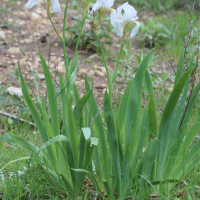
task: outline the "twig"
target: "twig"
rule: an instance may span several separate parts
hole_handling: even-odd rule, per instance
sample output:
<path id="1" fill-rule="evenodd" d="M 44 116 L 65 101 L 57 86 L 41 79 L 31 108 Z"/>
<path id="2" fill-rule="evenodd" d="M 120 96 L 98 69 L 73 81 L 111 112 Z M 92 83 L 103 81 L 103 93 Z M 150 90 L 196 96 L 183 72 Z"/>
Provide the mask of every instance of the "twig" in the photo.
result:
<path id="1" fill-rule="evenodd" d="M 187 104 L 185 109 L 184 112 L 179 128 L 180 129 L 184 120 L 186 114 L 190 101 L 193 91 L 195 82 L 195 76 L 197 71 L 199 56 L 199 46 L 200 48 L 199 39 L 199 27 L 198 30 L 198 42 L 197 40 L 198 44 L 198 51 L 196 61 L 195 68 L 192 73 L 191 76 L 191 82 L 192 86 L 191 86 L 192 88 L 189 95 Z"/>
<path id="2" fill-rule="evenodd" d="M 178 21 L 172 16 L 168 13 L 162 5 L 159 0 L 157 0 L 159 3 L 164 12 L 175 21 L 187 28 L 189 28 L 187 26 L 182 23 Z"/>
<path id="3" fill-rule="evenodd" d="M 167 54 L 169 59 L 168 59 L 170 62 L 175 75 L 176 75 L 176 71 L 175 71 L 173 63 L 169 55 L 168 50 L 169 49 L 165 49 L 167 50 Z"/>
<path id="4" fill-rule="evenodd" d="M 8 113 L 1 111 L 0 110 L 0 115 L 2 115 L 10 118 L 13 119 L 20 121 L 24 123 L 27 123 L 34 127 L 35 127 L 35 124 L 31 122 L 25 120 L 16 116 L 9 113 Z"/>
<path id="5" fill-rule="evenodd" d="M 192 18 L 194 10 L 195 0 L 194 1 L 192 8 L 192 11 L 190 11 L 190 17 L 188 29 L 187 33 L 186 40 L 184 48 L 184 58 L 186 58 L 186 51 L 191 37 L 189 36 L 191 28 L 192 28 L 194 24 L 192 22 Z M 199 18 L 195 19 L 198 20 L 198 19 Z"/>
<path id="6" fill-rule="evenodd" d="M 185 0 L 188 11 L 191 17 L 191 12 L 188 4 L 188 0 Z"/>

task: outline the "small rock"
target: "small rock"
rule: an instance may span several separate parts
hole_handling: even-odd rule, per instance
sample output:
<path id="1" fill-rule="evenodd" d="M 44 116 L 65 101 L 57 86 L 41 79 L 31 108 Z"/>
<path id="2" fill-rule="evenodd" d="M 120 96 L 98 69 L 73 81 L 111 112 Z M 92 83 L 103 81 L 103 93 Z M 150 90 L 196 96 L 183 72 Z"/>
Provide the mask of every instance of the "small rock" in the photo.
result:
<path id="1" fill-rule="evenodd" d="M 94 76 L 95 71 L 94 70 L 90 70 L 88 74 L 89 76 L 90 77 Z"/>
<path id="2" fill-rule="evenodd" d="M 34 41 L 31 39 L 26 39 L 22 40 L 25 41 L 27 43 L 32 43 Z"/>
<path id="3" fill-rule="evenodd" d="M 6 36 L 4 32 L 2 31 L 0 31 L 0 40 L 6 40 Z"/>
<path id="4" fill-rule="evenodd" d="M 7 51 L 12 54 L 19 54 L 20 52 L 20 48 L 16 47 L 10 47 Z"/>
<path id="5" fill-rule="evenodd" d="M 18 25 L 25 25 L 27 23 L 25 21 L 21 20 L 18 22 Z"/>
<path id="6" fill-rule="evenodd" d="M 44 74 L 40 74 L 39 73 L 38 78 L 42 80 L 46 78 L 45 77 Z"/>
<path id="7" fill-rule="evenodd" d="M 47 14 L 46 10 L 42 10 L 44 11 L 41 13 L 41 15 L 43 18 L 47 18 Z"/>
<path id="8" fill-rule="evenodd" d="M 105 67 L 101 67 L 101 72 L 105 74 L 106 76 L 106 68 Z"/>
<path id="9" fill-rule="evenodd" d="M 7 88 L 7 92 L 11 95 L 23 96 L 21 95 L 23 95 L 22 92 L 21 88 L 12 87 L 8 87 L 10 88 Z"/>
<path id="10" fill-rule="evenodd" d="M 23 36 L 27 35 L 27 32 L 21 32 L 21 36 Z"/>
<path id="11" fill-rule="evenodd" d="M 80 81 L 75 81 L 75 83 L 79 88 L 81 85 Z"/>
<path id="12" fill-rule="evenodd" d="M 27 65 L 30 67 L 32 67 L 32 63 L 29 61 L 28 60 Z"/>
<path id="13" fill-rule="evenodd" d="M 169 90 L 167 91 L 172 92 L 173 90 L 173 88 L 171 87 L 167 89 Z"/>
<path id="14" fill-rule="evenodd" d="M 106 88 L 106 84 L 100 84 L 92 86 L 97 89 L 102 89 Z"/>
<path id="15" fill-rule="evenodd" d="M 34 11 L 39 14 L 41 14 L 43 11 L 44 10 L 39 7 L 36 7 Z"/>
<path id="16" fill-rule="evenodd" d="M 93 69 L 96 70 L 98 69 L 98 66 L 97 65 L 93 65 Z"/>
<path id="17" fill-rule="evenodd" d="M 88 72 L 87 71 L 86 69 L 81 69 L 79 70 L 80 74 L 84 74 Z"/>
<path id="18" fill-rule="evenodd" d="M 46 34 L 41 35 L 39 41 L 42 43 L 46 43 L 47 41 L 47 37 L 50 35 L 48 33 Z"/>
<path id="19" fill-rule="evenodd" d="M 32 20 L 38 20 L 40 17 L 40 15 L 34 12 L 32 12 L 31 15 Z"/>
<path id="20" fill-rule="evenodd" d="M 105 74 L 98 70 L 96 70 L 95 73 L 96 76 L 101 76 L 101 77 L 105 76 Z"/>
<path id="21" fill-rule="evenodd" d="M 21 4 L 21 3 L 22 2 L 18 1 L 16 2 L 19 7 Z"/>
<path id="22" fill-rule="evenodd" d="M 64 62 L 60 62 L 60 63 L 57 68 L 59 73 L 65 73 L 66 72 L 66 68 L 65 67 Z"/>
<path id="23" fill-rule="evenodd" d="M 90 56 L 87 58 L 93 59 L 91 58 L 97 57 L 97 54 L 94 54 Z"/>

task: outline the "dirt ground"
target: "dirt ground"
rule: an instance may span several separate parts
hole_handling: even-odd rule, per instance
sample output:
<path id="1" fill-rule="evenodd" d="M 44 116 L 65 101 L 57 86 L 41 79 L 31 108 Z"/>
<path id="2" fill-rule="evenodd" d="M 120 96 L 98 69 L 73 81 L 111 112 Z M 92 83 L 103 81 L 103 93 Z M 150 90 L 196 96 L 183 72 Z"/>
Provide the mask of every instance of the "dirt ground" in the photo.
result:
<path id="1" fill-rule="evenodd" d="M 39 87 L 39 92 L 42 96 L 46 94 L 46 87 L 42 67 L 37 50 L 38 49 L 42 54 L 48 65 L 55 83 L 58 85 L 58 74 L 62 73 L 64 75 L 65 70 L 64 63 L 64 57 L 62 49 L 62 45 L 60 41 L 57 37 L 47 16 L 45 8 L 44 2 L 40 1 L 33 9 L 29 10 L 24 8 L 26 1 L 1 0 L 0 25 L 0 73 L 1 77 L 0 79 L 2 87 L 19 87 L 19 79 L 16 75 L 18 66 L 17 62 L 19 61 L 23 74 L 27 83 L 34 89 L 36 80 Z M 107 82 L 106 71 L 103 63 L 99 58 L 96 52 L 90 51 L 87 49 L 79 48 L 79 70 L 76 77 L 76 83 L 78 87 L 80 96 L 81 96 L 85 93 L 84 84 L 84 74 L 86 74 L 91 84 L 93 78 L 94 95 L 98 103 L 102 105 L 104 92 L 107 87 Z M 119 50 L 121 39 L 113 33 L 112 38 L 113 44 L 111 48 L 112 52 L 108 60 L 109 69 L 111 73 L 114 71 L 116 62 L 112 62 L 112 59 L 116 59 L 115 53 L 120 51 Z M 62 13 L 52 13 L 52 17 L 56 27 L 62 30 L 62 23 L 65 4 L 61 2 Z M 67 14 L 67 25 L 73 26 L 75 22 L 71 20 L 70 16 L 79 16 L 82 12 L 73 10 L 70 1 L 69 3 L 70 13 Z M 120 83 L 124 82 L 121 78 L 117 78 L 116 85 L 117 83 L 118 92 L 123 93 L 125 86 Z M 133 54 L 140 51 L 137 37 L 133 42 L 133 48 L 132 50 Z M 67 54 L 69 57 L 73 58 L 74 48 L 66 44 Z M 161 74 L 163 67 L 156 69 Z M 87 19 L 85 25 L 85 26 L 89 26 Z M 137 66 L 135 59 L 133 65 Z M 66 38 L 68 37 L 68 33 L 66 30 Z M 107 45 L 103 45 L 106 51 Z M 165 68 L 169 67 L 164 64 Z M 7 41 L 5 43 L 1 41 Z"/>

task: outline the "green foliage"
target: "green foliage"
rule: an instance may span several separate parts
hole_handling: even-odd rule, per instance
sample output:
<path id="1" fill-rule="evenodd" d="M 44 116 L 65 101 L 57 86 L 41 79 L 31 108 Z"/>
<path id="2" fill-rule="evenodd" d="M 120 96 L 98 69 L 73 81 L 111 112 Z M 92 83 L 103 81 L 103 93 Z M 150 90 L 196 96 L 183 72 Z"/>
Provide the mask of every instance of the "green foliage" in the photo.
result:
<path id="1" fill-rule="evenodd" d="M 80 39 L 80 45 L 79 43 L 80 48 L 94 51 L 98 51 L 99 47 L 97 40 L 96 42 L 96 37 L 93 28 L 93 20 L 92 16 L 87 15 L 87 25 L 83 27 L 83 30 Z M 69 37 L 67 39 L 66 43 L 70 45 L 75 46 L 78 38 L 79 32 L 80 27 L 83 20 L 82 17 L 75 17 L 71 15 L 71 19 L 76 22 L 73 26 L 67 26 L 66 29 L 68 32 Z M 99 31 L 99 37 L 100 39 L 104 37 L 105 39 L 104 43 L 107 44 L 112 44 L 111 37 L 111 35 L 110 34 L 112 29 L 110 23 L 109 24 L 109 19 L 108 17 L 103 19 L 103 21 Z"/>
<path id="2" fill-rule="evenodd" d="M 141 7 L 146 10 L 147 9 L 153 9 L 157 12 L 161 11 L 162 9 L 160 5 L 161 2 L 161 5 L 167 10 L 173 8 L 177 9 L 178 8 L 182 7 L 185 3 L 184 1 L 178 0 L 160 0 L 160 3 L 156 0 L 148 0 L 150 1 L 142 0 L 133 0 L 135 1 L 130 1 L 132 2 L 138 6 Z"/>
<path id="3" fill-rule="evenodd" d="M 168 99 L 162 113 L 156 112 L 158 101 L 154 99 L 155 94 L 149 69 L 154 63 L 157 57 L 153 57 L 152 50 L 140 57 L 136 55 L 139 65 L 134 77 L 128 83 L 118 109 L 114 113 L 112 101 L 112 84 L 117 76 L 120 59 L 121 55 L 123 60 L 129 54 L 124 46 L 123 40 L 116 68 L 109 82 L 109 93 L 105 91 L 103 108 L 99 108 L 94 97 L 86 76 L 85 77 L 85 95 L 80 99 L 78 89 L 74 84 L 78 59 L 78 45 L 80 41 L 87 49 L 100 48 L 105 66 L 107 65 L 100 39 L 103 35 L 110 40 L 109 27 L 106 32 L 103 25 L 96 37 L 92 30 L 83 32 L 79 41 L 77 31 L 78 27 L 83 25 L 85 19 L 79 18 L 72 18 L 77 21 L 77 26 L 67 28 L 77 42 L 73 60 L 69 63 L 66 55 L 65 40 L 62 40 L 66 67 L 68 72 L 64 78 L 60 74 L 59 81 L 59 91 L 57 95 L 47 64 L 39 51 L 46 83 L 49 107 L 45 105 L 44 98 L 35 103 L 31 97 L 19 65 L 19 73 L 24 99 L 30 111 L 38 130 L 41 141 L 35 142 L 10 131 L 6 128 L 6 133 L 0 137 L 0 141 L 29 150 L 32 153 L 28 156 L 24 155 L 19 158 L 10 160 L 0 168 L 0 176 L 6 179 L 2 175 L 11 164 L 27 161 L 29 166 L 27 171 L 31 173 L 34 169 L 42 178 L 42 183 L 47 182 L 46 187 L 53 188 L 60 192 L 57 198 L 82 199 L 93 198 L 97 196 L 102 199 L 123 199 L 127 198 L 138 199 L 148 198 L 149 194 L 157 194 L 163 196 L 174 197 L 173 190 L 181 184 L 186 185 L 184 178 L 199 166 L 200 152 L 200 140 L 193 144 L 199 128 L 200 117 L 197 113 L 192 123 L 190 119 L 200 88 L 200 84 L 196 85 L 190 99 L 186 99 L 193 69 L 193 59 L 184 60 L 184 52 L 181 54 L 174 82 L 173 90 Z M 163 40 L 167 41 L 175 38 L 175 24 L 169 29 L 152 18 L 146 26 L 142 23 L 143 41 L 145 46 L 151 47 L 165 44 Z M 11 196 L 20 198 L 33 189 L 24 189 L 25 181 L 30 177 L 24 171 L 23 178 L 14 190 L 19 192 Z M 18 175 L 13 179 L 6 178 L 7 185 L 4 196 L 11 191 L 11 185 L 17 181 Z M 180 1 L 166 1 L 169 8 Z M 8 126 L 13 126 L 15 121 L 8 118 Z M 72 2 L 73 9 L 77 11 L 77 1 Z M 162 74 L 164 81 L 167 81 L 167 74 Z M 88 181 L 91 189 L 84 189 Z M 125 62 L 130 65 L 132 56 Z M 159 6 L 154 0 L 153 6 Z M 71 108 L 74 100 L 75 107 Z M 59 103 L 61 103 L 61 110 L 59 110 Z M 93 17 L 89 17 L 90 23 Z M 30 167 L 30 161 L 34 167 Z M 37 198 L 33 194 L 31 198 Z M 106 77 L 109 79 L 109 72 Z M 188 198 L 192 197 L 187 193 Z M 193 39 L 199 37 L 195 35 Z M 31 181 L 37 186 L 36 182 Z"/>
<path id="4" fill-rule="evenodd" d="M 79 128 L 78 124 L 82 125 L 82 111 L 81 111 L 88 99 L 92 92 L 87 93 L 84 97 L 79 100 L 75 108 L 73 113 L 70 100 L 65 98 L 67 95 L 65 91 L 61 92 L 66 96 L 61 97 L 63 107 L 64 119 L 61 121 L 70 120 L 65 124 L 64 135 L 60 135 L 60 128 L 58 110 L 57 105 L 57 101 L 51 76 L 48 68 L 42 56 L 39 52 L 44 72 L 47 87 L 47 91 L 49 102 L 51 121 L 49 120 L 45 106 L 43 101 L 41 106 L 39 103 L 40 109 L 40 114 L 38 111 L 32 100 L 25 82 L 19 66 L 19 70 L 23 94 L 26 102 L 29 108 L 40 133 L 41 137 L 43 141 L 43 145 L 39 148 L 32 143 L 20 137 L 8 134 L 4 134 L 0 139 L 4 141 L 14 145 L 18 145 L 29 150 L 34 153 L 40 158 L 42 163 L 43 163 L 41 167 L 46 171 L 52 175 L 53 179 L 57 181 L 60 187 L 67 189 L 68 192 L 76 196 L 82 192 L 82 187 L 84 179 L 82 173 L 73 171 L 73 169 L 80 168 L 87 169 L 90 165 L 91 158 L 93 146 L 97 144 L 94 140 L 94 138 L 90 139 L 90 135 L 87 140 L 83 138 L 83 132 Z M 79 160 L 79 145 L 84 148 L 80 150 L 82 151 L 82 156 Z M 43 151 L 44 149 L 48 151 L 45 154 Z M 62 77 L 60 81 L 62 84 Z M 79 161 L 82 159 L 82 162 Z"/>
<path id="5" fill-rule="evenodd" d="M 167 41 L 169 41 L 173 39 L 175 39 L 175 34 L 176 24 L 175 22 L 172 24 L 170 29 L 169 29 L 163 24 L 159 22 L 154 18 L 152 19 L 150 19 L 144 23 L 142 21 L 141 24 L 141 28 L 142 36 L 140 40 L 140 43 L 142 47 L 151 47 L 149 48 L 160 46 L 167 43 Z"/>
<path id="6" fill-rule="evenodd" d="M 63 90 L 64 85 L 62 76 L 60 76 L 60 83 L 62 110 L 62 119 L 58 118 L 57 100 L 52 80 L 47 66 L 41 54 L 39 53 L 43 67 L 47 88 L 49 102 L 50 116 L 50 120 L 43 100 L 39 103 L 40 113 L 37 109 L 32 100 L 25 82 L 19 67 L 19 71 L 24 98 L 31 112 L 40 133 L 43 143 L 36 145 L 29 141 L 13 134 L 4 134 L 0 139 L 5 142 L 25 148 L 35 154 L 34 159 L 35 161 L 39 160 L 40 166 L 58 185 L 55 187 L 60 188 L 74 198 L 82 195 L 82 187 L 86 173 L 95 188 L 100 194 L 104 189 L 109 198 L 123 198 L 130 195 L 130 191 L 135 191 L 135 195 L 144 198 L 149 192 L 162 194 L 166 189 L 171 191 L 178 182 L 183 181 L 183 177 L 189 173 L 198 163 L 199 141 L 194 145 L 190 146 L 199 128 L 198 124 L 200 119 L 199 116 L 189 130 L 186 127 L 189 121 L 193 106 L 200 88 L 200 84 L 197 85 L 191 98 L 187 108 L 184 109 L 184 104 L 186 100 L 188 87 L 190 80 L 190 75 L 193 69 L 193 59 L 185 73 L 183 73 L 184 59 L 183 54 L 181 56 L 173 90 L 170 96 L 161 118 L 159 126 L 158 123 L 151 78 L 148 72 L 149 61 L 153 50 L 151 50 L 144 59 L 141 59 L 140 65 L 133 80 L 129 82 L 119 107 L 117 115 L 113 113 L 109 97 L 106 91 L 104 98 L 103 114 L 101 114 L 88 83 L 87 79 L 85 79 L 86 94 L 81 99 L 75 86 L 74 90 L 76 105 L 72 111 L 71 102 L 65 90 Z M 146 85 L 151 86 L 146 88 L 150 99 L 148 107 L 142 108 L 142 93 L 144 80 Z M 12 162 L 17 162 L 23 159 L 32 159 L 29 157 L 23 157 Z M 102 125 L 105 120 L 106 128 Z M 63 126 L 60 129 L 60 120 Z M 83 115 L 83 107 L 85 111 Z"/>
<path id="7" fill-rule="evenodd" d="M 130 81 L 125 92 L 119 108 L 117 116 L 113 115 L 107 92 L 105 93 L 104 102 L 104 115 L 107 126 L 105 133 L 108 141 L 105 143 L 100 137 L 100 132 L 96 128 L 96 134 L 98 134 L 100 146 L 98 146 L 99 152 L 104 151 L 103 156 L 100 162 L 98 157 L 94 156 L 94 161 L 96 172 L 106 191 L 109 198 L 123 198 L 130 195 L 130 190 L 136 191 L 136 194 L 143 198 L 147 195 L 149 190 L 153 193 L 158 193 L 162 194 L 165 190 L 171 191 L 177 183 L 181 182 L 184 176 L 189 173 L 191 169 L 197 165 L 197 160 L 192 161 L 193 157 L 197 154 L 200 149 L 195 145 L 193 153 L 184 151 L 184 154 L 179 153 L 177 158 L 176 156 L 180 149 L 176 147 L 178 142 L 180 148 L 185 147 L 184 143 L 186 142 L 183 135 L 180 142 L 181 130 L 185 123 L 189 123 L 189 120 L 186 116 L 190 116 L 191 113 L 188 108 L 185 116 L 183 106 L 186 99 L 186 93 L 188 86 L 192 69 L 192 59 L 188 70 L 184 74 L 182 70 L 183 68 L 182 56 L 180 59 L 179 66 L 179 72 L 177 72 L 175 85 L 164 111 L 159 126 L 157 122 L 152 87 L 148 89 L 150 97 L 149 106 L 142 109 L 142 83 L 145 78 L 148 85 L 150 80 L 147 71 L 148 63 L 152 52 L 150 52 L 141 63 L 133 81 Z M 190 139 L 188 144 L 191 144 L 197 132 L 195 124 L 192 133 L 184 132 Z M 102 121 L 96 110 L 92 116 L 94 117 L 98 114 L 99 120 L 95 120 L 96 127 L 102 126 Z M 182 159 L 185 153 L 189 153 L 188 156 L 187 163 Z M 183 90 L 183 94 L 180 103 L 178 101 Z M 177 162 L 183 165 L 173 165 Z M 182 123 L 183 117 L 186 122 Z M 170 156 L 173 151 L 174 157 Z M 199 91 L 198 86 L 195 92 Z M 111 188 L 115 191 L 113 194 Z M 186 167 L 191 162 L 193 163 Z"/>

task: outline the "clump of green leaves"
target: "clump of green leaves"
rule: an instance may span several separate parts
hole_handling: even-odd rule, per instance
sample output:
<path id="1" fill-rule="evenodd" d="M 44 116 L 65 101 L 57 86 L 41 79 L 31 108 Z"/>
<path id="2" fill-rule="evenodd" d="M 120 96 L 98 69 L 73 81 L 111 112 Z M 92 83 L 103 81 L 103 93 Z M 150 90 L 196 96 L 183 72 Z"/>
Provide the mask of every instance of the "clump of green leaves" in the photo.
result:
<path id="1" fill-rule="evenodd" d="M 92 16 L 90 16 L 88 15 L 84 26 L 83 29 L 80 39 L 79 47 L 82 49 L 86 49 L 88 50 L 95 51 L 95 52 L 99 49 L 99 45 L 97 41 L 96 40 L 96 36 L 94 32 Z M 68 32 L 69 37 L 68 37 L 66 42 L 68 45 L 75 46 L 79 35 L 79 31 L 81 24 L 83 20 L 82 17 L 75 17 L 71 15 L 72 16 L 70 16 L 73 21 L 75 21 L 74 25 L 66 27 L 66 29 Z M 109 22 L 109 18 L 108 17 L 103 19 L 103 21 L 99 31 L 99 39 L 104 38 L 104 44 L 108 44 L 110 45 L 112 44 L 111 33 L 112 28 Z"/>
<path id="2" fill-rule="evenodd" d="M 168 41 L 175 38 L 175 35 L 176 23 L 173 23 L 171 27 L 171 29 L 169 29 L 163 24 L 159 22 L 155 19 L 149 19 L 144 25 L 143 21 L 141 24 L 141 28 L 142 36 L 140 39 L 140 43 L 142 47 L 147 47 L 151 48 L 154 47 L 161 46 L 167 42 Z"/>
<path id="3" fill-rule="evenodd" d="M 160 0 L 160 3 L 157 1 L 153 0 L 148 1 L 144 0 L 135 0 L 134 3 L 135 4 L 140 7 L 146 10 L 154 9 L 155 12 L 158 12 L 162 11 L 162 6 L 161 8 L 160 4 L 161 3 L 163 7 L 167 10 L 173 8 L 177 9 L 178 8 L 182 7 L 183 6 L 185 2 L 184 1 L 176 0 Z"/>

